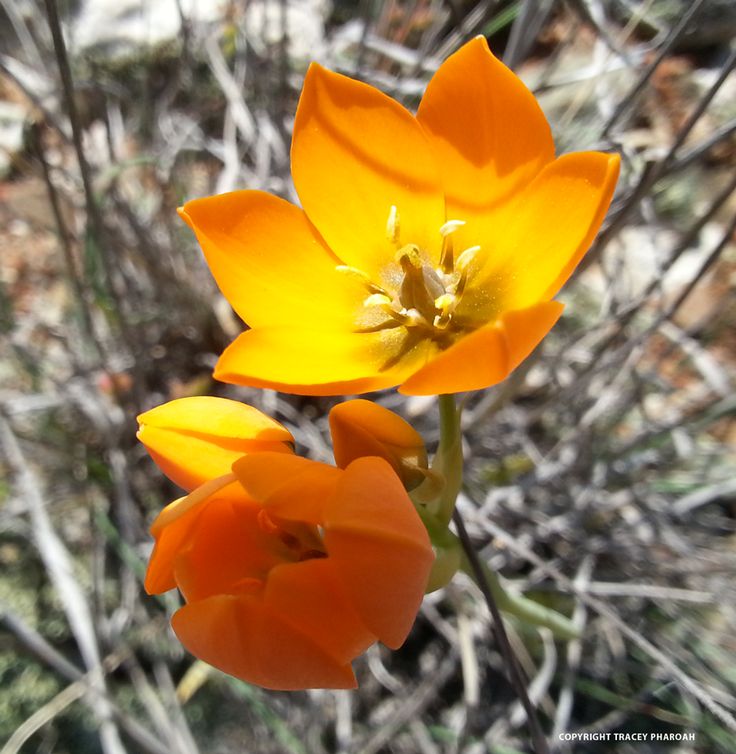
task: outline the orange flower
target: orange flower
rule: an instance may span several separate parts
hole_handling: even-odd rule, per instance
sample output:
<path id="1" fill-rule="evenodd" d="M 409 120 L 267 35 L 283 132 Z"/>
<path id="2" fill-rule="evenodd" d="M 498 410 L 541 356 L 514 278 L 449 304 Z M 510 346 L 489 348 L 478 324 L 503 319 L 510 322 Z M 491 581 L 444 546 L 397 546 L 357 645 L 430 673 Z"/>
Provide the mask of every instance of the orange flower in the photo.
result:
<path id="1" fill-rule="evenodd" d="M 197 396 L 170 401 L 138 416 L 139 429 L 137 436 L 161 470 L 180 487 L 191 490 L 210 480 L 230 472 L 233 462 L 247 453 L 259 451 L 291 452 L 292 435 L 280 424 L 251 406 L 223 398 Z"/>
<path id="2" fill-rule="evenodd" d="M 572 153 L 556 159 L 549 127 L 535 99 L 518 78 L 491 54 L 484 39 L 478 36 L 449 58 L 430 81 L 416 117 L 376 89 L 312 64 L 307 74 L 296 116 L 291 156 L 293 178 L 303 209 L 260 191 L 242 191 L 191 201 L 179 211 L 196 234 L 220 289 L 250 328 L 223 352 L 214 375 L 223 381 L 315 395 L 363 392 L 398 385 L 405 394 L 437 394 L 483 388 L 504 379 L 535 347 L 559 317 L 563 306 L 552 300 L 580 260 L 598 230 L 612 196 L 619 169 L 619 157 L 597 152 Z"/>
<path id="3" fill-rule="evenodd" d="M 330 411 L 329 422 L 335 460 L 339 468 L 345 468 L 355 459 L 366 456 L 379 456 L 389 462 L 399 476 L 407 489 L 413 489 L 426 478 L 428 463 L 426 448 L 422 437 L 405 421 L 395 413 L 377 404 L 364 400 L 350 400 L 338 404 Z"/>
<path id="4" fill-rule="evenodd" d="M 170 476 L 194 478 L 210 468 L 221 474 L 165 508 L 150 528 L 156 542 L 144 584 L 150 594 L 178 587 L 188 603 L 173 616 L 172 627 L 186 648 L 197 657 L 233 675 L 268 688 L 290 690 L 317 687 L 350 688 L 356 685 L 350 662 L 378 639 L 395 649 L 406 639 L 424 593 L 434 557 L 428 535 L 395 472 L 383 458 L 360 457 L 341 469 L 297 457 L 283 444 L 289 432 L 252 408 L 221 399 L 188 399 L 173 402 L 143 415 L 142 439 L 157 449 L 154 458 Z M 258 443 L 276 443 L 277 452 L 259 452 Z M 197 418 L 195 400 L 208 409 Z M 165 427 L 168 435 L 151 432 Z"/>

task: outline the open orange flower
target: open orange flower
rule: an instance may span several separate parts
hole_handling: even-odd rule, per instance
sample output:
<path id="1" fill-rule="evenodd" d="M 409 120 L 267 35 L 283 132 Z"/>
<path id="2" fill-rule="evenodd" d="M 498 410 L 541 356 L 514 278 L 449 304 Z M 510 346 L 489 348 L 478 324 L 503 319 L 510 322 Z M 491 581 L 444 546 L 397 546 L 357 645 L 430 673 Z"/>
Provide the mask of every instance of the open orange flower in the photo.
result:
<path id="1" fill-rule="evenodd" d="M 483 37 L 470 41 L 442 65 L 429 84 L 416 117 L 378 90 L 313 64 L 308 71 L 295 120 L 291 157 L 293 178 L 303 209 L 261 191 L 242 191 L 191 201 L 179 211 L 197 236 L 219 287 L 250 328 L 224 350 L 214 374 L 223 381 L 316 395 L 362 392 L 398 385 L 406 394 L 437 394 L 483 388 L 504 379 L 537 345 L 561 314 L 562 305 L 552 300 L 578 263 L 599 228 L 611 198 L 619 170 L 619 157 L 597 152 L 572 153 L 556 159 L 550 129 L 538 104 L 520 80 L 491 54 Z"/>
<path id="2" fill-rule="evenodd" d="M 160 438 L 151 429 L 165 424 L 175 442 L 169 446 L 159 442 L 154 458 L 165 471 L 180 474 L 185 465 L 195 477 L 208 467 L 223 473 L 166 507 L 150 527 L 156 541 L 145 580 L 146 591 L 156 594 L 178 586 L 187 603 L 172 618 L 173 629 L 189 652 L 232 675 L 271 689 L 290 690 L 316 687 L 353 688 L 356 684 L 350 662 L 378 639 L 393 649 L 403 644 L 423 597 L 434 557 L 428 535 L 390 463 L 379 457 L 356 458 L 343 469 L 299 458 L 284 447 L 259 453 L 257 442 L 279 442 L 278 425 L 252 408 L 221 399 L 208 399 L 210 413 L 200 414 L 196 453 L 181 456 L 187 438 L 195 432 L 195 411 L 204 399 L 182 399 L 143 415 L 142 439 L 152 445 Z M 236 461 L 228 460 L 229 445 L 238 444 Z"/>

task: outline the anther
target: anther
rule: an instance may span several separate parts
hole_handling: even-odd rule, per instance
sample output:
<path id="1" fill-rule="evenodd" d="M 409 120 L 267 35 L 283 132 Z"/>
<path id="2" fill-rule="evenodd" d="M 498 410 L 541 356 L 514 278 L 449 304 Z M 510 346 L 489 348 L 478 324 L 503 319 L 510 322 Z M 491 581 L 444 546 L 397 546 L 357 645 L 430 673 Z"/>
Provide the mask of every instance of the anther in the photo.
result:
<path id="1" fill-rule="evenodd" d="M 400 234 L 400 221 L 398 211 L 396 206 L 392 205 L 390 209 L 386 227 L 386 234 L 388 241 L 398 246 Z"/>
<path id="2" fill-rule="evenodd" d="M 257 522 L 259 526 L 264 533 L 272 535 L 276 534 L 277 535 L 281 533 L 279 528 L 272 520 L 264 508 L 257 513 Z"/>
<path id="3" fill-rule="evenodd" d="M 428 325 L 427 321 L 423 315 L 415 308 L 408 309 L 402 309 L 401 314 L 405 317 L 407 326 L 411 326 Z"/>
<path id="4" fill-rule="evenodd" d="M 439 231 L 443 238 L 448 236 L 455 231 L 466 224 L 465 221 L 459 220 L 449 220 L 441 226 Z"/>
<path id="5" fill-rule="evenodd" d="M 356 278 L 372 293 L 386 294 L 386 291 L 381 287 L 375 284 L 366 273 L 358 268 L 346 265 L 337 265 L 335 268 L 338 272 L 350 275 Z"/>
<path id="6" fill-rule="evenodd" d="M 469 265 L 476 257 L 481 248 L 479 245 L 466 248 L 457 258 L 456 267 L 459 272 L 464 272 Z"/>
<path id="7" fill-rule="evenodd" d="M 374 293 L 367 297 L 363 302 L 363 306 L 367 307 L 376 306 L 382 306 L 391 305 L 392 301 L 390 297 L 383 293 Z"/>
<path id="8" fill-rule="evenodd" d="M 436 308 L 444 313 L 448 311 L 451 312 L 454 308 L 457 302 L 457 297 L 451 293 L 445 293 L 437 298 L 434 303 Z"/>
<path id="9" fill-rule="evenodd" d="M 436 308 L 441 312 L 433 318 L 433 326 L 438 329 L 444 329 L 450 324 L 455 307 L 457 303 L 457 297 L 451 293 L 445 293 L 437 298 L 434 303 Z"/>
<path id="10" fill-rule="evenodd" d="M 452 274 L 454 267 L 454 244 L 451 235 L 459 228 L 465 225 L 465 221 L 459 220 L 449 220 L 441 226 L 439 231 L 442 238 L 442 244 L 440 258 L 440 270 L 446 274 Z"/>

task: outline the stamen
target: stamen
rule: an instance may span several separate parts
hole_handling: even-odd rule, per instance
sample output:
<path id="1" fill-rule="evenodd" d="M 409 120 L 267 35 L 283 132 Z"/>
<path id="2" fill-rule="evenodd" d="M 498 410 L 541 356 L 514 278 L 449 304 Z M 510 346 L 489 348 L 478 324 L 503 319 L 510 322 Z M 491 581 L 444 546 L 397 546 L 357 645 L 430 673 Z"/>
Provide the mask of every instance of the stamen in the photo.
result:
<path id="1" fill-rule="evenodd" d="M 453 310 L 457 302 L 457 297 L 451 293 L 445 293 L 437 298 L 434 303 L 436 308 L 444 312 Z"/>
<path id="2" fill-rule="evenodd" d="M 391 318 L 402 326 L 409 326 L 411 322 L 407 315 L 407 311 L 403 308 L 400 312 L 391 307 L 383 307 L 383 311 Z"/>
<path id="3" fill-rule="evenodd" d="M 439 231 L 443 238 L 448 236 L 454 232 L 458 229 L 466 224 L 466 222 L 461 220 L 449 220 L 442 225 Z"/>
<path id="4" fill-rule="evenodd" d="M 453 294 L 459 299 L 463 294 L 467 283 L 468 277 L 468 273 L 467 268 L 461 273 L 457 283 L 450 287 Z"/>
<path id="5" fill-rule="evenodd" d="M 386 227 L 386 234 L 388 241 L 396 245 L 399 245 L 400 227 L 400 220 L 397 208 L 394 204 L 390 209 Z"/>
<path id="6" fill-rule="evenodd" d="M 404 326 L 404 321 L 399 321 L 395 316 L 393 318 L 379 323 L 375 325 L 359 328 L 352 332 L 363 334 L 379 332 L 398 328 Z"/>
<path id="7" fill-rule="evenodd" d="M 446 274 L 452 274 L 454 267 L 454 246 L 452 237 L 448 234 L 443 236 L 440 258 L 440 272 Z"/>
<path id="8" fill-rule="evenodd" d="M 277 535 L 281 533 L 280 529 L 273 521 L 268 514 L 265 509 L 261 509 L 256 516 L 257 523 L 263 532 L 270 535 Z"/>
<path id="9" fill-rule="evenodd" d="M 465 221 L 459 220 L 449 220 L 441 226 L 440 231 L 442 238 L 442 243 L 440 259 L 440 269 L 446 274 L 452 273 L 454 268 L 454 244 L 451 235 L 459 228 L 465 225 Z"/>
<path id="10" fill-rule="evenodd" d="M 443 312 L 443 313 L 434 317 L 433 322 L 433 327 L 436 329 L 446 329 L 450 323 L 452 319 L 452 315 L 448 312 Z"/>
<path id="11" fill-rule="evenodd" d="M 397 207 L 391 204 L 386 225 L 386 236 L 389 242 L 395 245 L 394 262 L 399 265 L 400 271 L 390 266 L 386 271 L 386 289 L 376 284 L 361 270 L 341 264 L 337 269 L 359 278 L 370 294 L 362 301 L 365 308 L 378 308 L 384 317 L 370 316 L 370 323 L 355 332 L 376 332 L 398 328 L 404 329 L 401 348 L 382 365 L 381 370 L 389 369 L 426 337 L 430 337 L 443 347 L 452 343 L 455 335 L 464 329 L 457 311 L 470 275 L 474 272 L 471 267 L 481 249 L 478 245 L 467 248 L 456 256 L 454 248 L 454 234 L 467 223 L 456 219 L 448 220 L 438 229 L 442 240 L 439 266 L 430 264 L 425 250 L 412 243 L 400 244 L 400 219 Z"/>
<path id="12" fill-rule="evenodd" d="M 450 287 L 451 292 L 459 299 L 463 295 L 467 282 L 469 274 L 469 268 L 476 257 L 481 248 L 480 246 L 473 246 L 463 251 L 458 257 L 456 265 L 457 270 L 460 274 L 456 284 Z"/>
<path id="13" fill-rule="evenodd" d="M 435 316 L 433 320 L 433 326 L 438 329 L 444 329 L 450 324 L 455 307 L 457 303 L 457 297 L 451 293 L 446 293 L 435 300 L 435 306 L 441 313 Z"/>
<path id="14" fill-rule="evenodd" d="M 366 273 L 358 268 L 346 265 L 337 265 L 335 268 L 337 272 L 345 273 L 357 278 L 371 293 L 380 293 L 386 295 L 387 293 L 383 288 L 375 284 Z"/>
<path id="15" fill-rule="evenodd" d="M 374 293 L 366 298 L 363 302 L 363 306 L 367 307 L 376 306 L 380 306 L 391 305 L 392 300 L 389 296 L 384 293 Z"/>
<path id="16" fill-rule="evenodd" d="M 400 312 L 406 319 L 406 325 L 409 326 L 428 325 L 427 321 L 423 315 L 415 308 L 404 309 Z"/>
<path id="17" fill-rule="evenodd" d="M 377 307 L 390 318 L 389 321 L 377 324 L 368 328 L 359 330 L 358 332 L 372 332 L 398 326 L 412 326 L 413 320 L 407 309 L 397 310 L 392 299 L 383 294 L 373 294 L 364 299 L 363 306 L 367 308 L 372 307 Z"/>
<path id="18" fill-rule="evenodd" d="M 466 249 L 459 255 L 456 263 L 456 267 L 459 272 L 463 273 L 470 264 L 476 257 L 481 248 L 479 245 L 475 245 Z"/>

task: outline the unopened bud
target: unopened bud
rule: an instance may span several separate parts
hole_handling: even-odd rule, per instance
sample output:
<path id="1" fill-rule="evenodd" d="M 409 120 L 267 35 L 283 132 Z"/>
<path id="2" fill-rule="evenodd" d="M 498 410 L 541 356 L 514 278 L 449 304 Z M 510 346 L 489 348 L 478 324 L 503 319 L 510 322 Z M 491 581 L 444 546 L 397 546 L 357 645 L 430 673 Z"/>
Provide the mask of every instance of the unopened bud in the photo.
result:
<path id="1" fill-rule="evenodd" d="M 237 401 L 214 397 L 197 396 L 173 400 L 138 416 L 139 428 L 137 436 L 161 470 L 175 483 L 187 490 L 193 490 L 207 481 L 229 473 L 234 461 L 248 453 L 265 451 L 290 452 L 293 438 L 287 429 L 255 408 Z"/>
<path id="2" fill-rule="evenodd" d="M 339 404 L 330 411 L 329 420 L 336 463 L 341 468 L 345 468 L 355 459 L 366 456 L 378 456 L 390 463 L 409 491 L 423 481 L 428 464 L 426 449 L 420 435 L 403 419 L 386 408 L 366 400 L 356 399 Z"/>

